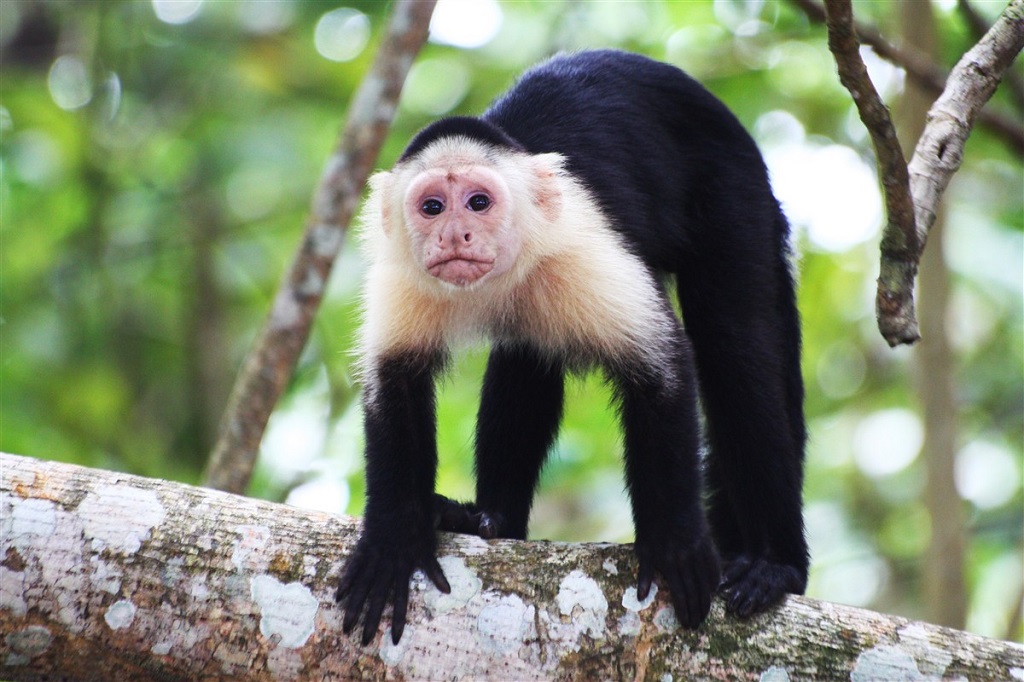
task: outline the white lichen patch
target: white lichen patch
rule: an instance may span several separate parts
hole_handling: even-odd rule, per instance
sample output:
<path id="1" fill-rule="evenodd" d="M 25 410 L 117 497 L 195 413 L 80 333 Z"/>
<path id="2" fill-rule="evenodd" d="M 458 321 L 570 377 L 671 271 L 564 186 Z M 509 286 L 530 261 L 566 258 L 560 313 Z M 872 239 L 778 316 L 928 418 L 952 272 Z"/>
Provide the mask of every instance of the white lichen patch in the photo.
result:
<path id="1" fill-rule="evenodd" d="M 239 536 L 234 543 L 231 561 L 238 571 L 246 571 L 261 572 L 265 570 L 268 561 L 263 555 L 262 550 L 268 545 L 271 535 L 271 529 L 264 525 L 240 525 L 235 529 Z"/>
<path id="2" fill-rule="evenodd" d="M 953 661 L 952 653 L 943 648 L 938 647 L 931 644 L 927 629 L 919 623 L 913 623 L 904 627 L 898 631 L 901 648 L 908 652 L 915 660 L 922 674 L 939 677 L 943 676 L 947 668 Z"/>
<path id="3" fill-rule="evenodd" d="M 482 648 L 488 652 L 504 655 L 517 652 L 528 637 L 533 625 L 535 610 L 532 605 L 526 605 L 518 595 L 502 595 L 492 592 L 485 592 L 483 598 L 485 603 L 477 619 L 477 638 Z"/>
<path id="4" fill-rule="evenodd" d="M 31 625 L 8 635 L 3 639 L 9 651 L 3 663 L 8 666 L 19 666 L 29 664 L 33 658 L 46 652 L 52 643 L 53 637 L 47 628 L 37 625 Z"/>
<path id="5" fill-rule="evenodd" d="M 319 607 L 319 603 L 306 586 L 296 582 L 284 584 L 272 576 L 261 574 L 250 579 L 251 596 L 261 611 L 260 631 L 263 636 L 269 639 L 278 635 L 280 646 L 291 648 L 301 647 L 313 633 L 315 617 Z"/>
<path id="6" fill-rule="evenodd" d="M 92 550 L 97 551 L 108 550 L 127 555 L 137 553 L 143 541 L 148 539 L 153 528 L 162 523 L 167 513 L 155 492 L 126 485 L 101 485 L 87 495 L 78 508 L 78 514 L 86 537 L 92 539 Z"/>
<path id="7" fill-rule="evenodd" d="M 641 602 L 637 597 L 637 590 L 635 586 L 628 587 L 624 592 L 621 602 L 626 612 L 618 621 L 617 625 L 619 633 L 624 636 L 637 636 L 641 630 L 642 622 L 638 614 L 654 602 L 658 589 L 656 584 L 652 584 L 647 598 Z"/>
<path id="8" fill-rule="evenodd" d="M 113 630 L 119 630 L 130 626 L 134 619 L 137 610 L 134 604 L 130 601 L 126 599 L 122 599 L 111 605 L 104 614 L 104 619 L 109 627 Z"/>
<path id="9" fill-rule="evenodd" d="M 603 562 L 602 567 L 605 571 L 611 575 L 618 575 L 618 571 L 616 563 L 610 558 L 608 558 Z"/>
<path id="10" fill-rule="evenodd" d="M 0 565 L 0 609 L 8 611 L 12 616 L 20 618 L 27 614 L 27 604 L 24 598 L 26 583 L 26 576 L 24 572 L 16 572 Z"/>
<path id="11" fill-rule="evenodd" d="M 393 643 L 392 635 L 392 631 L 390 627 L 386 628 L 382 640 L 379 656 L 384 663 L 389 666 L 394 666 L 400 664 L 411 643 L 415 636 L 415 628 L 407 623 L 404 629 L 402 638 L 397 645 Z"/>
<path id="12" fill-rule="evenodd" d="M 904 682 L 913 682 L 927 679 L 918 668 L 914 659 L 909 653 L 898 647 L 887 645 L 879 645 L 865 651 L 860 654 L 850 675 L 851 682 L 867 682 L 881 680 L 900 680 Z"/>
<path id="13" fill-rule="evenodd" d="M 638 612 L 647 608 L 653 603 L 658 590 L 657 585 L 652 583 L 650 590 L 646 599 L 642 601 L 638 599 L 636 586 L 631 586 L 626 589 L 622 598 L 622 605 L 629 611 Z"/>
<path id="14" fill-rule="evenodd" d="M 663 607 L 656 612 L 653 621 L 659 632 L 664 633 L 672 632 L 680 628 L 680 624 L 672 607 Z"/>
<path id="15" fill-rule="evenodd" d="M 120 591 L 122 582 L 122 573 L 121 568 L 95 555 L 89 558 L 89 563 L 92 573 L 90 579 L 92 584 L 95 588 L 112 594 L 116 594 Z"/>
<path id="16" fill-rule="evenodd" d="M 197 601 L 205 601 L 210 596 L 210 590 L 207 581 L 207 576 L 203 574 L 191 578 L 189 586 L 189 595 Z"/>
<path id="17" fill-rule="evenodd" d="M 603 637 L 606 629 L 606 620 L 608 609 L 608 603 L 598 583 L 592 578 L 579 570 L 573 570 L 561 581 L 556 603 L 562 615 L 571 617 L 573 623 L 579 631 L 595 638 Z"/>
<path id="18" fill-rule="evenodd" d="M 628 611 L 617 621 L 617 628 L 620 635 L 626 637 L 633 637 L 639 635 L 642 625 L 639 615 L 634 611 Z"/>
<path id="19" fill-rule="evenodd" d="M 155 655 L 162 656 L 166 655 L 170 652 L 172 645 L 172 641 L 163 641 L 156 644 L 151 647 L 151 652 Z"/>
<path id="20" fill-rule="evenodd" d="M 453 610 L 465 607 L 472 598 L 479 593 L 482 587 L 482 581 L 473 571 L 469 569 L 462 558 L 454 556 L 445 556 L 438 559 L 451 588 L 451 592 L 447 594 L 443 593 L 434 586 L 429 581 L 424 596 L 424 602 L 432 618 Z"/>
<path id="21" fill-rule="evenodd" d="M 1024 668 L 1018 667 L 1010 667 L 1009 672 L 1011 679 L 1024 681 Z"/>
<path id="22" fill-rule="evenodd" d="M 785 668 L 778 666 L 771 666 L 760 675 L 759 682 L 790 682 L 790 678 Z"/>
<path id="23" fill-rule="evenodd" d="M 56 530 L 57 520 L 55 504 L 48 500 L 33 498 L 21 500 L 15 498 L 11 512 L 11 526 L 10 531 L 12 540 L 15 547 L 25 547 L 41 538 L 52 536 Z"/>

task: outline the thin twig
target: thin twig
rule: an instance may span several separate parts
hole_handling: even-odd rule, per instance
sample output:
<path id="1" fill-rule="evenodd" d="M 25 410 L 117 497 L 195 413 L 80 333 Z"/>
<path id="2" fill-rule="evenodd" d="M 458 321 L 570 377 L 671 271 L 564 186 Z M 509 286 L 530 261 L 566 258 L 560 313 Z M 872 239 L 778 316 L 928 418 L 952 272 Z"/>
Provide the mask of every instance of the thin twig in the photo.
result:
<path id="1" fill-rule="evenodd" d="M 828 43 L 836 61 L 840 80 L 851 94 L 874 145 L 887 213 L 887 222 L 881 242 L 882 264 L 876 308 L 880 330 L 890 345 L 915 342 L 919 337 L 912 296 L 894 298 L 890 292 L 908 290 L 912 293 L 921 247 L 914 221 L 915 217 L 907 166 L 888 111 L 870 79 L 859 51 L 859 44 L 853 23 L 850 0 L 826 0 Z M 893 262 L 910 266 L 896 269 L 887 266 Z"/>
<path id="2" fill-rule="evenodd" d="M 340 251 L 346 229 L 356 209 L 362 189 L 376 159 L 397 108 L 402 86 L 411 64 L 427 38 L 429 22 L 436 0 L 401 0 L 397 2 L 373 66 L 356 93 L 348 112 L 348 120 L 335 150 L 327 162 L 312 201 L 311 215 L 293 262 L 275 298 L 269 316 L 236 381 L 204 478 L 206 486 L 237 493 L 244 492 L 252 473 L 258 447 L 271 412 L 290 379 L 310 331 L 336 257 Z"/>
<path id="3" fill-rule="evenodd" d="M 880 57 L 904 70 L 908 76 L 923 89 L 937 96 L 943 92 L 947 80 L 948 74 L 928 57 L 908 46 L 898 46 L 890 42 L 873 26 L 864 22 L 854 21 L 854 27 L 860 42 L 871 47 Z M 979 124 L 983 126 L 990 132 L 1004 140 L 1012 151 L 1024 157 L 1024 126 L 1015 118 L 1003 115 L 993 111 L 983 110 L 978 115 Z M 801 9 L 812 22 L 824 24 L 826 19 L 825 7 L 815 0 L 791 0 L 792 4 Z"/>

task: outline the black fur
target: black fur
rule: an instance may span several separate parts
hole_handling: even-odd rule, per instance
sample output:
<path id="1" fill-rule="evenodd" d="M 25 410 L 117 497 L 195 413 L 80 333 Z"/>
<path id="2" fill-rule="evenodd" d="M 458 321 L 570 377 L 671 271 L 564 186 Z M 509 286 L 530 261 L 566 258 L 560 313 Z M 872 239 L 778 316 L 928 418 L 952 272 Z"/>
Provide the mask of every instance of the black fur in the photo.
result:
<path id="1" fill-rule="evenodd" d="M 801 511 L 804 428 L 799 324 L 788 258 L 788 225 L 770 188 L 763 160 L 751 137 L 720 101 L 678 69 L 640 56 L 613 51 L 592 51 L 555 57 L 529 71 L 478 119 L 446 118 L 418 133 L 401 158 L 411 158 L 439 138 L 461 134 L 498 147 L 535 153 L 558 152 L 568 159 L 567 169 L 585 184 L 628 246 L 659 276 L 674 275 L 685 322 L 664 348 L 670 366 L 627 368 L 610 363 L 605 368 L 614 385 L 624 433 L 627 482 L 633 505 L 641 598 L 657 572 L 670 590 L 680 622 L 695 628 L 708 612 L 711 594 L 719 587 L 718 554 L 725 563 L 722 588 L 729 611 L 744 616 L 766 609 L 787 594 L 804 592 L 809 564 Z M 367 600 L 364 640 L 373 635 L 389 590 L 395 591 L 394 639 L 402 632 L 410 566 L 424 566 L 438 585 L 433 533 L 424 517 L 432 511 L 443 529 L 525 539 L 530 506 L 543 462 L 556 436 L 562 412 L 564 373 L 578 359 L 567 356 L 561 365 L 528 346 L 504 344 L 497 338 L 484 381 L 476 438 L 477 497 L 474 504 L 459 504 L 433 494 L 435 458 L 432 378 L 441 363 L 425 359 L 412 372 L 407 358 L 389 361 L 386 377 L 374 390 L 378 407 L 367 413 L 368 500 L 365 532 L 356 554 L 396 554 L 395 562 L 350 561 L 340 593 L 349 595 L 346 630 L 351 629 Z M 701 504 L 697 388 L 707 419 L 707 521 Z"/>
<path id="2" fill-rule="evenodd" d="M 398 163 L 405 161 L 421 152 L 433 142 L 444 137 L 462 136 L 477 140 L 493 146 L 505 148 L 517 151 L 524 151 L 524 148 L 500 128 L 474 117 L 447 117 L 437 121 L 421 131 L 412 139 L 399 158 Z"/>

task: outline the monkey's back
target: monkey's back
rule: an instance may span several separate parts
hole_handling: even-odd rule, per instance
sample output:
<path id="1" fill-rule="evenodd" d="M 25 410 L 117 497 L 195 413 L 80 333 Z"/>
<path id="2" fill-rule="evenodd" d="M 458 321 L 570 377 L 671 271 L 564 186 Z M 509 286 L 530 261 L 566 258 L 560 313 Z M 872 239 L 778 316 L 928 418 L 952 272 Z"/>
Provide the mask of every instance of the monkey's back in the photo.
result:
<path id="1" fill-rule="evenodd" d="M 559 55 L 529 70 L 481 116 L 499 127 L 531 153 L 559 152 L 568 159 L 568 170 L 581 179 L 619 230 L 641 238 L 628 240 L 644 250 L 640 255 L 663 271 L 677 271 L 681 256 L 694 248 L 693 242 L 711 212 L 743 232 L 732 237 L 778 242 L 778 226 L 744 219 L 778 211 L 767 181 L 765 165 L 753 140 L 729 109 L 695 80 L 677 68 L 639 55 L 609 49 Z"/>

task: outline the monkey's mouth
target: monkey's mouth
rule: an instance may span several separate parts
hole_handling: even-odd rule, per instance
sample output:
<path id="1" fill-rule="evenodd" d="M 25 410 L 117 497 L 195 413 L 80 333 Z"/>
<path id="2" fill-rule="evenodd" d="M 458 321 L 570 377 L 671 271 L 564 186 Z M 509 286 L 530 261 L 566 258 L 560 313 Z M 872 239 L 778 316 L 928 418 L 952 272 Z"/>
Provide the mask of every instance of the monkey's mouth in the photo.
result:
<path id="1" fill-rule="evenodd" d="M 485 258 L 462 254 L 446 254 L 430 259 L 426 264 L 426 269 L 432 276 L 455 286 L 465 286 L 477 281 L 493 269 L 495 262 L 493 258 Z"/>

